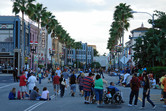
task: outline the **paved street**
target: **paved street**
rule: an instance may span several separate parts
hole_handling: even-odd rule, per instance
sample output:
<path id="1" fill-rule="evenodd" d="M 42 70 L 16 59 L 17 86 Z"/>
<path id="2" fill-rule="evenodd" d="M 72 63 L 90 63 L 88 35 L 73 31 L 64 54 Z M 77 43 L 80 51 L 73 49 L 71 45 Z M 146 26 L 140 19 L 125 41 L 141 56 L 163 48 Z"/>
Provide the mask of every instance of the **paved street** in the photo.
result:
<path id="1" fill-rule="evenodd" d="M 112 104 L 107 105 L 103 105 L 103 107 L 99 108 L 98 108 L 96 104 L 84 104 L 84 98 L 79 96 L 78 87 L 77 88 L 77 92 L 75 97 L 71 97 L 69 94 L 69 87 L 67 90 L 64 97 L 63 98 L 57 97 L 55 98 L 53 91 L 53 88 L 51 83 L 47 83 L 47 79 L 42 80 L 42 84 L 41 85 L 37 84 L 40 90 L 40 94 L 42 92 L 42 88 L 45 86 L 47 87 L 50 92 L 50 97 L 53 99 L 50 101 L 41 101 L 21 100 L 8 100 L 8 94 L 10 90 L 15 86 L 18 91 L 18 83 L 11 83 L 11 81 L 8 81 L 8 83 L 4 83 L 3 80 L 4 79 L 12 78 L 10 77 L 7 78 L 0 76 L 0 94 L 1 102 L 0 100 L 1 111 L 45 111 L 51 111 L 55 110 L 60 111 L 102 111 L 118 111 L 122 110 L 127 111 L 131 110 L 133 111 L 137 111 L 141 105 L 142 92 L 142 88 L 140 91 L 138 106 L 134 107 L 127 107 L 129 98 L 130 88 L 125 88 L 121 86 L 118 86 L 119 89 L 123 92 L 123 96 L 125 101 L 125 103 L 120 105 L 110 105 Z M 160 90 L 156 89 L 151 89 L 151 98 L 153 102 L 157 105 L 156 111 L 165 111 L 166 109 L 165 110 L 162 106 L 163 104 L 164 103 L 159 101 L 160 97 Z M 116 82 L 118 79 L 118 77 L 112 76 L 108 76 L 106 73 L 105 76 L 106 80 L 110 82 L 111 81 Z M 149 103 L 146 102 L 146 104 L 145 111 L 150 111 L 153 109 L 152 108 Z"/>

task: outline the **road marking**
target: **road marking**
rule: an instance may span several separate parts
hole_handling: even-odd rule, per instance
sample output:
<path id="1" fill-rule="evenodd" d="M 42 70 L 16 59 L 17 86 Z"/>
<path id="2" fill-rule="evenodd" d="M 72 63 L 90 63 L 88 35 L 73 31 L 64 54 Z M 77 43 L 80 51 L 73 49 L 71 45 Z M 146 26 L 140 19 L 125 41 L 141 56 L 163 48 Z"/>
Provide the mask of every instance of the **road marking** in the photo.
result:
<path id="1" fill-rule="evenodd" d="M 12 84 L 11 84 L 0 87 L 0 89 L 11 86 L 19 83 L 14 83 Z"/>
<path id="2" fill-rule="evenodd" d="M 31 111 L 38 107 L 39 106 L 49 101 L 41 101 L 37 103 L 24 110 L 25 111 Z M 54 96 L 56 95 L 53 95 L 49 98 L 51 98 L 51 100 L 56 97 Z"/>

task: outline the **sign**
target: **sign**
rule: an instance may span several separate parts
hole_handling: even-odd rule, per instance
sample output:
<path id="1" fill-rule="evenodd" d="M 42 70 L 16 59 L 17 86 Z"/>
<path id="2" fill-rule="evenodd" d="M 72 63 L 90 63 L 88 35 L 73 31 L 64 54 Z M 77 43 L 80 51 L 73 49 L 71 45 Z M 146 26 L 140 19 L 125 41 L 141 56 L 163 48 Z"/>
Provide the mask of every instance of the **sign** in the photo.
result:
<path id="1" fill-rule="evenodd" d="M 38 55 L 35 54 L 34 57 L 34 63 L 37 64 L 38 64 Z"/>
<path id="2" fill-rule="evenodd" d="M 46 29 L 43 27 L 42 26 L 41 32 L 41 36 L 42 40 L 41 45 L 42 43 L 42 48 L 45 48 L 45 43 L 46 33 Z"/>
<path id="3" fill-rule="evenodd" d="M 13 29 L 13 24 L 0 24 L 0 29 Z"/>
<path id="4" fill-rule="evenodd" d="M 126 64 L 127 63 L 129 59 L 124 56 L 119 60 L 124 64 Z"/>

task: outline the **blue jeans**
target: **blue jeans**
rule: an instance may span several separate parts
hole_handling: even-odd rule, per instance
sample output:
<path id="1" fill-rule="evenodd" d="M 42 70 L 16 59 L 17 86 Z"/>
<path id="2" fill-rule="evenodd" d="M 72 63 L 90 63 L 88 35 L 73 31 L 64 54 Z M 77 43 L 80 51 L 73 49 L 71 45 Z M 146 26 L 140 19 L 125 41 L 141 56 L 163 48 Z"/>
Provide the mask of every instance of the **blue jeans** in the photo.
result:
<path id="1" fill-rule="evenodd" d="M 146 90 L 143 90 L 143 96 L 142 103 L 142 107 L 145 107 L 145 99 L 147 96 L 147 100 L 154 108 L 155 105 L 154 104 L 150 99 L 150 90 L 148 91 L 148 95 L 146 95 Z"/>
<path id="2" fill-rule="evenodd" d="M 103 89 L 96 89 L 95 87 L 95 91 L 96 101 L 102 101 L 103 91 Z"/>
<path id="3" fill-rule="evenodd" d="M 89 97 L 90 95 L 90 91 L 84 91 L 84 97 Z"/>
<path id="4" fill-rule="evenodd" d="M 39 77 L 39 84 L 41 84 L 41 77 Z"/>

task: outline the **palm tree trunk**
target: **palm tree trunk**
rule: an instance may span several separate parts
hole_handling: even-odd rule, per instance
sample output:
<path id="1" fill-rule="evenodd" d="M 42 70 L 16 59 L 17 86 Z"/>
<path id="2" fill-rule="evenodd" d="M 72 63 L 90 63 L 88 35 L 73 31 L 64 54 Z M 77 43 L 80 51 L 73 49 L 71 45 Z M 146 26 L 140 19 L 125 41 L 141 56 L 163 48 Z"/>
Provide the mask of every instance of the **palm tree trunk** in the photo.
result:
<path id="1" fill-rule="evenodd" d="M 58 38 L 57 45 L 57 50 L 58 48 L 57 53 L 57 57 L 58 61 L 57 59 L 58 64 L 60 64 L 59 61 L 59 40 Z"/>
<path id="2" fill-rule="evenodd" d="M 39 47 L 39 41 L 38 43 L 39 39 L 39 34 L 40 32 L 39 27 L 39 23 L 41 22 L 38 22 L 38 29 L 37 40 L 38 44 L 37 45 L 37 51 L 36 51 L 38 58 L 38 60 L 36 68 L 36 72 L 38 73 L 38 69 L 39 59 L 38 51 Z"/>
<path id="3" fill-rule="evenodd" d="M 21 52 L 22 58 L 21 71 L 25 70 L 24 69 L 25 64 L 24 60 L 25 56 L 24 58 L 24 12 L 22 12 L 22 33 L 21 40 L 22 38 L 21 43 L 22 43 Z"/>
<path id="4" fill-rule="evenodd" d="M 47 68 L 47 56 L 48 44 L 48 31 L 47 29 L 46 41 L 46 42 L 45 55 L 45 63 L 46 61 L 45 65 L 46 70 Z"/>

